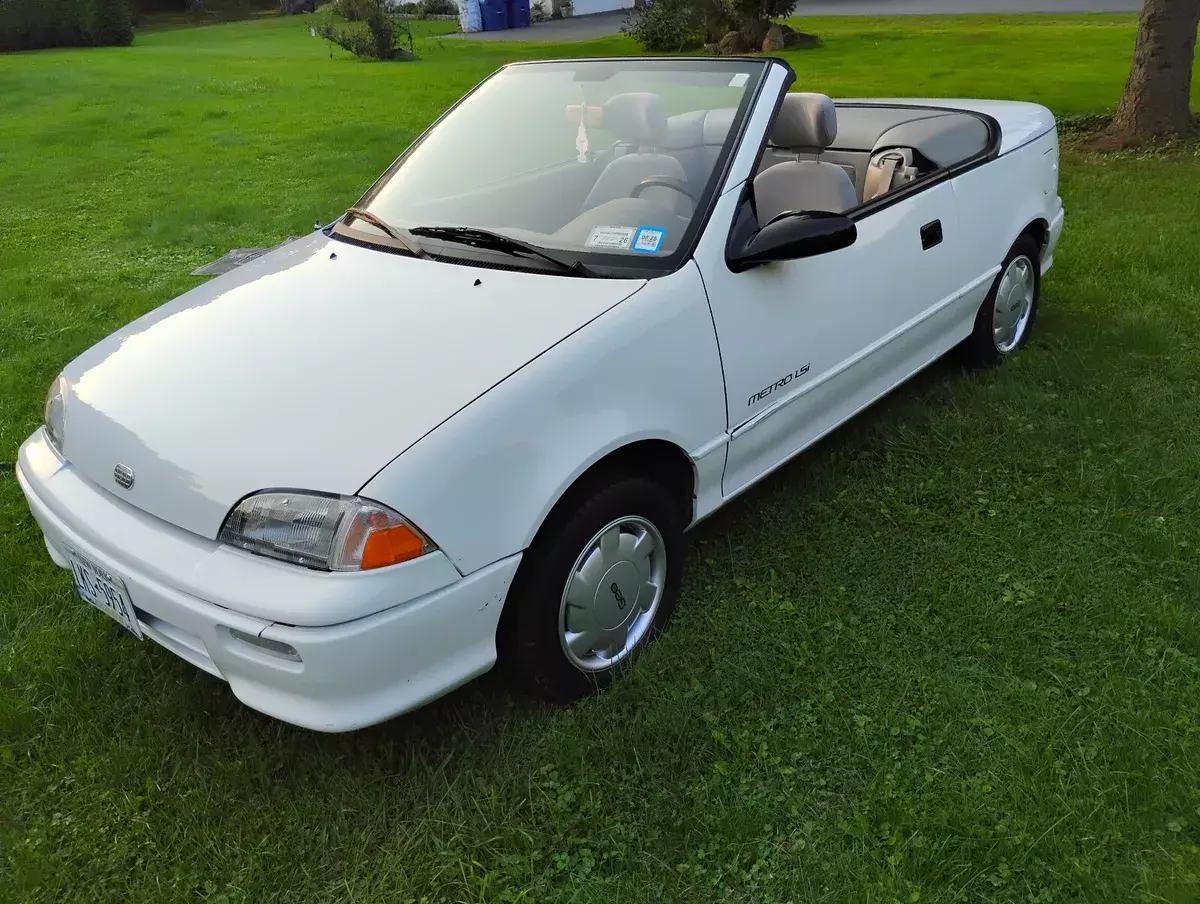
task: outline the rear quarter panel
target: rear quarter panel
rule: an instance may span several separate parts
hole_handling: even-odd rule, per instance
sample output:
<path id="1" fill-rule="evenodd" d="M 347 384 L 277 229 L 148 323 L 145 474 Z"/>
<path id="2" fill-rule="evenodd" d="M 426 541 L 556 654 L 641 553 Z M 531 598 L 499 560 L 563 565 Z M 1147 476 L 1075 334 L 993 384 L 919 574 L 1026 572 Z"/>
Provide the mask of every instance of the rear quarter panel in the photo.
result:
<path id="1" fill-rule="evenodd" d="M 1041 220 L 1049 227 L 1061 205 L 1057 192 L 1058 139 L 1056 130 L 1048 132 L 996 158 L 957 177 L 952 181 L 958 205 L 963 247 L 969 250 L 978 272 L 999 266 L 1014 241 L 1031 222 Z"/>
<path id="2" fill-rule="evenodd" d="M 719 486 L 725 459 L 725 395 L 720 360 L 704 287 L 693 261 L 677 272 L 648 282 L 647 286 L 553 347 L 421 439 L 364 486 L 359 493 L 394 507 L 426 532 L 464 575 L 527 547 L 556 501 L 587 468 L 617 448 L 642 439 L 668 440 L 693 457 L 698 486 Z M 570 305 L 571 280 L 563 279 L 563 305 Z"/>
<path id="3" fill-rule="evenodd" d="M 1020 101 L 952 98 L 871 98 L 853 100 L 853 104 L 901 105 L 966 110 L 990 116 L 999 124 L 1001 132 L 998 157 L 953 179 L 960 220 L 962 246 L 970 261 L 969 268 L 976 276 L 998 266 L 1019 234 L 1034 220 L 1043 220 L 1049 227 L 1062 208 L 1058 195 L 1058 137 L 1053 113 L 1042 105 Z"/>

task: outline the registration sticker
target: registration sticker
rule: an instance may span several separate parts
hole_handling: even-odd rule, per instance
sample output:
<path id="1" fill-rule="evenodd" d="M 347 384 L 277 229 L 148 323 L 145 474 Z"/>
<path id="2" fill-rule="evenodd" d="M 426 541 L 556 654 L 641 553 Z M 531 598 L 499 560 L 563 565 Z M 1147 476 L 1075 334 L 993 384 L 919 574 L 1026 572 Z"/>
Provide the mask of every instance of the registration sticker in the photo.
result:
<path id="1" fill-rule="evenodd" d="M 632 249 L 637 252 L 651 254 L 657 253 L 665 236 L 665 228 L 644 226 L 638 229 L 633 240 Z"/>
<path id="2" fill-rule="evenodd" d="M 747 84 L 749 77 L 749 73 L 737 73 L 732 78 L 729 84 L 729 87 L 734 88 L 742 88 Z"/>
<path id="3" fill-rule="evenodd" d="M 584 246 L 609 250 L 625 250 L 629 249 L 634 240 L 634 235 L 638 230 L 633 227 L 611 226 L 594 226 L 591 231 Z"/>

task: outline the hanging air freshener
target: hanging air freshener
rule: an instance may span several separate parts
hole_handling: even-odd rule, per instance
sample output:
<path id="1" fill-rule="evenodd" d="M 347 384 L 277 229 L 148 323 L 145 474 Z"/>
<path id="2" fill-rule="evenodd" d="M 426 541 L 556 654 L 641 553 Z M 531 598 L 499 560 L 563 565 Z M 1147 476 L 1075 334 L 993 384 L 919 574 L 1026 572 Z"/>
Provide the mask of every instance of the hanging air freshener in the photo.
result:
<path id="1" fill-rule="evenodd" d="M 578 156 L 574 157 L 576 161 L 582 163 L 587 163 L 589 159 L 588 154 L 588 127 L 582 123 L 586 120 L 588 115 L 588 104 L 585 100 L 580 108 L 580 126 L 575 133 L 575 148 L 578 152 Z"/>
<path id="2" fill-rule="evenodd" d="M 584 105 L 575 141 L 575 147 L 578 152 L 577 158 L 577 162 L 581 163 L 585 163 L 589 162 L 589 147 L 588 136 L 584 122 L 584 118 L 587 109 Z"/>

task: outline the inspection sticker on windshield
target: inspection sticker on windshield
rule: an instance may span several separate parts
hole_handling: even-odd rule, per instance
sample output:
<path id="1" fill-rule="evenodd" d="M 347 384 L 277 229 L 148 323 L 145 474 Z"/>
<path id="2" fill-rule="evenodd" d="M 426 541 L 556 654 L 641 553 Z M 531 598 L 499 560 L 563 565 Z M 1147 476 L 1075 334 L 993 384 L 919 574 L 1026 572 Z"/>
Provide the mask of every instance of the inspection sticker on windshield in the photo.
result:
<path id="1" fill-rule="evenodd" d="M 739 88 L 743 87 L 747 84 L 749 77 L 749 73 L 737 73 L 732 78 L 729 84 L 729 87 L 734 88 Z"/>
<path id="2" fill-rule="evenodd" d="M 633 241 L 632 249 L 637 252 L 652 254 L 657 253 L 665 236 L 665 228 L 644 226 L 639 228 Z"/>
<path id="3" fill-rule="evenodd" d="M 585 243 L 585 247 L 592 247 L 610 250 L 625 250 L 629 249 L 634 240 L 634 235 L 638 230 L 633 227 L 609 226 L 594 226 L 591 231 Z"/>

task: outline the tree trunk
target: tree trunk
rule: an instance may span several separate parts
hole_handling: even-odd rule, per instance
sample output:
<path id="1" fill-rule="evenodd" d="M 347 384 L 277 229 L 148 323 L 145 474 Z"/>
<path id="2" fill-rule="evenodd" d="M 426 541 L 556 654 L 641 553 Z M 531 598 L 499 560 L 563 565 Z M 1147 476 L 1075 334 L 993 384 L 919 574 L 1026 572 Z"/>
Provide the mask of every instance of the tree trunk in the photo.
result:
<path id="1" fill-rule="evenodd" d="M 1114 120 L 1113 132 L 1121 139 L 1130 139 L 1185 129 L 1190 121 L 1190 89 L 1200 7 L 1200 0 L 1145 0 L 1141 13 L 1132 69 Z"/>

